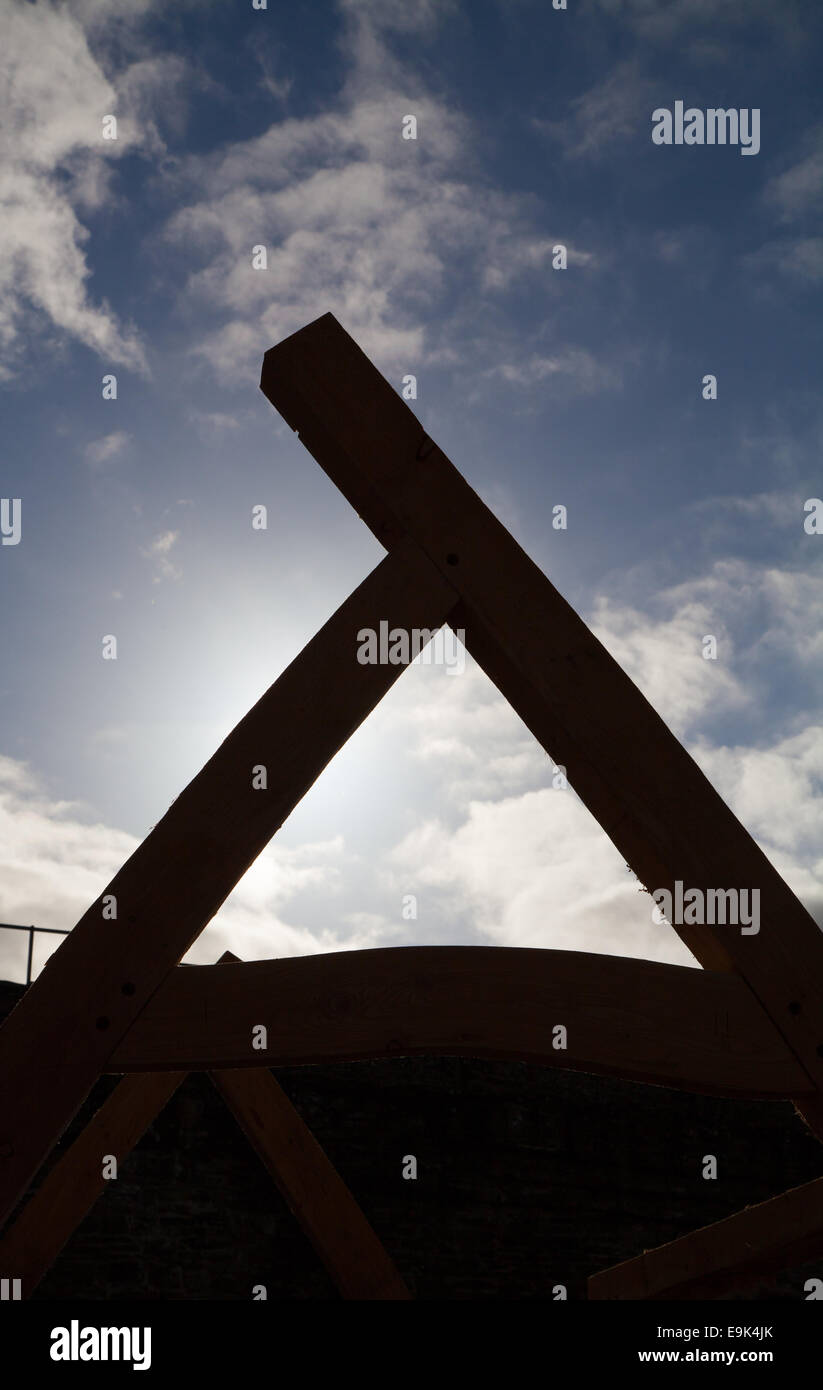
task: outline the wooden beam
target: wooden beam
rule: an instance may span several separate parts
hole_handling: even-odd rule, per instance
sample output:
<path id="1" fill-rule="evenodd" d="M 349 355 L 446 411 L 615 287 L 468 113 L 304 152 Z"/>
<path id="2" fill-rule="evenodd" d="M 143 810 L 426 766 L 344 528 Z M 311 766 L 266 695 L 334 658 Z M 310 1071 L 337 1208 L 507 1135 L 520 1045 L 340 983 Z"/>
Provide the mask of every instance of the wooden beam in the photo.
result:
<path id="1" fill-rule="evenodd" d="M 742 982 L 732 975 L 638 960 L 572 952 L 492 947 L 410 947 L 359 951 L 222 966 L 186 966 L 172 972 L 113 1053 L 109 1063 L 113 1071 L 286 1065 L 418 1055 L 453 1055 L 523 1060 L 713 1094 L 786 1099 L 810 1084 L 798 1062 L 782 1042 Z M 267 1026 L 267 1051 L 250 1049 L 253 1025 Z M 553 1025 L 566 1028 L 567 1050 L 554 1047 Z"/>
<path id="2" fill-rule="evenodd" d="M 589 1300 L 694 1299 L 715 1298 L 807 1261 L 823 1257 L 823 1178 L 819 1178 L 641 1255 L 588 1278 Z"/>
<path id="3" fill-rule="evenodd" d="M 673 890 L 678 879 L 688 889 L 734 888 L 760 892 L 761 930 L 752 936 L 731 927 L 672 925 L 707 970 L 738 970 L 803 1066 L 816 1091 L 801 1113 L 823 1138 L 823 933 L 640 691 L 427 435 L 416 416 L 329 313 L 266 352 L 260 387 L 383 544 L 390 550 L 412 539 L 462 596 L 450 624 L 465 629 L 468 648 L 555 760 L 566 766 L 571 783 L 648 890 Z"/>
<path id="4" fill-rule="evenodd" d="M 345 1299 L 368 1300 L 409 1300 L 409 1291 L 355 1199 L 279 1085 L 268 1071 L 220 1070 L 209 1074 L 272 1178 Z"/>
<path id="5" fill-rule="evenodd" d="M 395 681 L 403 666 L 358 663 L 358 631 L 388 618 L 397 627 L 439 629 L 454 604 L 454 592 L 435 567 L 411 545 L 386 558 L 337 611 L 236 728 L 174 803 L 104 891 L 117 899 L 117 920 L 103 920 L 103 895 L 88 909 L 0 1029 L 0 1223 L 5 1219 L 141 1010 L 328 762 Z M 261 764 L 268 770 L 268 790 L 254 790 L 251 770 Z"/>
<path id="6" fill-rule="evenodd" d="M 109 1183 L 102 1175 L 104 1155 L 115 1155 L 119 1167 L 183 1081 L 186 1072 L 166 1072 L 125 1077 L 63 1155 L 58 1160 L 0 1240 L 0 1274 L 21 1279 L 22 1298 L 28 1298 Z"/>

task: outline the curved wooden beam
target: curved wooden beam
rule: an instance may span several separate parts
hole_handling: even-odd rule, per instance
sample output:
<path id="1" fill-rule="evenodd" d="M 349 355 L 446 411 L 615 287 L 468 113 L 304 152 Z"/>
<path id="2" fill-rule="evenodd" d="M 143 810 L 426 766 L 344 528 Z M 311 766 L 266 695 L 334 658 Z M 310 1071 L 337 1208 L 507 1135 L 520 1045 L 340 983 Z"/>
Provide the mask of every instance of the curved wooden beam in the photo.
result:
<path id="1" fill-rule="evenodd" d="M 287 1065 L 429 1054 L 523 1060 L 711 1094 L 785 1099 L 807 1089 L 810 1082 L 743 982 L 734 975 L 619 957 L 537 949 L 445 946 L 381 949 L 245 963 L 177 968 L 159 989 L 110 1057 L 108 1071 L 193 1070 Z M 252 1029 L 262 1023 L 267 1029 L 267 1050 L 254 1049 Z M 567 1049 L 556 1048 L 555 1025 L 566 1028 Z"/>

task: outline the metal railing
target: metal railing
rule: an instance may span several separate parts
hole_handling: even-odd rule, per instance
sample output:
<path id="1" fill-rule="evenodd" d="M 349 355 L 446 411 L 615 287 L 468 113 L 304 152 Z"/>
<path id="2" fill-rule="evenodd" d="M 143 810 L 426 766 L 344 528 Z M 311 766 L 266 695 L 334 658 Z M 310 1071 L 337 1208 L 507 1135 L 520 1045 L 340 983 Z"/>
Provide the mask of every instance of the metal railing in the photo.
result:
<path id="1" fill-rule="evenodd" d="M 65 935 L 70 933 L 65 929 L 42 928 L 32 925 L 28 926 L 22 925 L 0 923 L 0 930 L 12 930 L 25 931 L 29 933 L 27 961 L 27 970 L 26 987 L 30 986 L 33 954 L 34 933 L 39 932 L 49 934 L 58 934 Z"/>

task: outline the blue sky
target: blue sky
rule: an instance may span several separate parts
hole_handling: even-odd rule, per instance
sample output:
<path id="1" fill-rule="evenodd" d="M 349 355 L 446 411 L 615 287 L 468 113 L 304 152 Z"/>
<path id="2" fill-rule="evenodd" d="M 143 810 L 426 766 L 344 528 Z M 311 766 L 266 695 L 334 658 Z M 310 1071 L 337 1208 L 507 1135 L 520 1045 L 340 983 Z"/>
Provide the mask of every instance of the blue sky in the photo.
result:
<path id="1" fill-rule="evenodd" d="M 418 377 L 417 412 L 430 433 L 641 686 L 819 921 L 823 921 L 822 537 L 804 530 L 804 502 L 823 493 L 819 378 L 823 252 L 823 114 L 819 89 L 823 12 L 814 0 L 572 0 L 559 12 L 545 0 L 349 0 L 253 10 L 249 0 L 77 0 L 66 4 L 1 0 L 3 125 L 0 285 L 0 399 L 4 423 L 0 496 L 22 499 L 21 542 L 0 547 L 0 920 L 70 928 L 234 724 L 381 556 L 381 548 L 257 389 L 268 346 L 330 309 L 398 389 L 406 372 Z M 459 677 L 435 666 L 411 669 L 322 777 L 201 938 L 189 959 L 212 961 L 227 947 L 248 958 L 355 947 L 467 941 L 594 950 L 688 963 L 692 959 L 668 929 L 656 926 L 624 863 L 573 793 L 551 788 L 551 763 L 470 660 Z M 685 105 L 760 110 L 760 148 L 654 145 L 652 111 Z M 21 943 L 0 939 L 0 975 L 19 976 Z M 251 529 L 251 507 L 268 507 L 268 529 Z M 268 269 L 252 270 L 252 246 L 267 246 Z M 117 374 L 117 400 L 102 400 L 104 374 Z M 105 634 L 117 636 L 118 660 L 101 659 Z M 401 139 L 405 114 L 417 116 L 418 139 Z M 702 399 L 705 374 L 717 375 L 717 400 Z M 717 660 L 702 659 L 704 635 L 717 636 Z M 101 138 L 107 114 L 117 115 L 118 140 Z M 556 504 L 569 509 L 566 531 L 551 527 Z M 407 893 L 418 896 L 417 920 L 400 914 Z M 568 269 L 551 267 L 556 244 L 568 247 Z"/>

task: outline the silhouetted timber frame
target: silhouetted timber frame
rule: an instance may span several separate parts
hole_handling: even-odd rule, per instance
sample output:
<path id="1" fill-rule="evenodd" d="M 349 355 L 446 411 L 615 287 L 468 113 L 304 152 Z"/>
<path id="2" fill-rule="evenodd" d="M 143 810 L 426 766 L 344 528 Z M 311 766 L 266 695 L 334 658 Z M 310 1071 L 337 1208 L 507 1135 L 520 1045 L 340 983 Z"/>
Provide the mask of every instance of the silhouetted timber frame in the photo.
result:
<path id="1" fill-rule="evenodd" d="M 107 1152 L 126 1153 L 188 1069 L 204 1068 L 235 1081 L 217 1083 L 289 1200 L 322 1213 L 304 1224 L 346 1297 L 409 1297 L 374 1233 L 359 1226 L 341 1182 L 331 1197 L 318 1176 L 318 1198 L 296 1190 L 274 1092 L 250 1068 L 295 1061 L 432 1052 L 514 1057 L 719 1094 L 789 1096 L 816 1137 L 823 1141 L 823 934 L 651 705 L 427 435 L 408 406 L 329 313 L 266 352 L 260 387 L 389 552 L 233 731 L 59 947 L 0 1030 L 0 1216 L 5 1221 L 97 1079 L 103 1072 L 131 1071 L 114 1091 Z M 704 971 L 580 953 L 470 947 L 406 948 L 285 961 L 174 968 L 310 785 L 399 676 L 402 666 L 357 663 L 357 632 L 388 617 L 397 628 L 464 629 L 467 648 L 558 764 L 644 886 L 671 891 L 678 880 L 703 891 L 734 881 L 760 893 L 762 931 L 741 937 L 720 926 L 674 926 Z M 816 1181 L 590 1278 L 589 1298 L 703 1297 L 823 1252 L 822 1186 Z M 57 1180 L 53 1194 L 69 1234 L 94 1199 L 88 1153 L 77 1152 L 73 1182 Z M 48 1257 L 48 1203 L 35 1195 L 0 1243 L 0 1272 L 17 1277 L 15 1232 L 28 1218 L 28 1238 Z M 252 1054 L 248 1038 L 262 1008 L 271 1014 L 272 1049 Z M 347 1276 L 342 1230 L 358 1231 L 359 1254 Z M 271 771 L 269 790 L 253 790 L 251 769 L 261 763 Z M 569 1049 L 555 1052 L 550 1037 L 555 1022 L 567 1028 Z M 117 897 L 118 919 L 104 922 L 101 903 L 107 894 Z M 269 1106 L 267 1122 L 248 1121 L 255 1103 Z M 54 1171 L 68 1172 L 83 1134 Z M 208 997 L 210 1029 L 197 1023 Z M 99 1145 L 85 1145 L 99 1168 Z"/>

